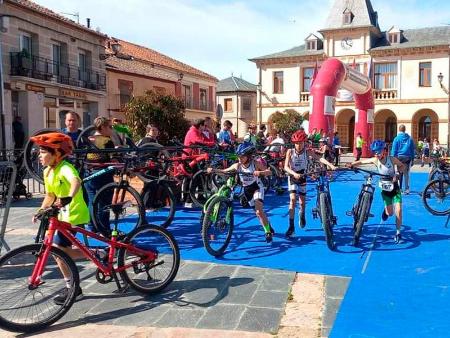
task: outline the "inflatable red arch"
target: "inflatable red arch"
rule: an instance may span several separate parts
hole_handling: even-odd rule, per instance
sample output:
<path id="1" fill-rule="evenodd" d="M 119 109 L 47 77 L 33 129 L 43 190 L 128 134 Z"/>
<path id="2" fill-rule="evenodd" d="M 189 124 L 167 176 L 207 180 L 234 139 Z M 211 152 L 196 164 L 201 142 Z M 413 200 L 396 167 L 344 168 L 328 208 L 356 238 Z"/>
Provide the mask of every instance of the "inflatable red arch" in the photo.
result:
<path id="1" fill-rule="evenodd" d="M 356 140 L 356 135 L 360 132 L 365 142 L 363 149 L 362 156 L 367 157 L 371 156 L 370 145 L 373 140 L 374 108 L 374 101 L 372 93 L 371 81 L 368 77 L 348 66 L 336 58 L 330 58 L 323 63 L 317 74 L 310 90 L 310 101 L 311 110 L 309 118 L 309 130 L 310 132 L 315 128 L 326 131 L 331 140 L 334 129 L 335 109 L 336 94 L 339 88 L 343 88 L 352 92 L 354 96 L 356 110 L 354 131 Z"/>

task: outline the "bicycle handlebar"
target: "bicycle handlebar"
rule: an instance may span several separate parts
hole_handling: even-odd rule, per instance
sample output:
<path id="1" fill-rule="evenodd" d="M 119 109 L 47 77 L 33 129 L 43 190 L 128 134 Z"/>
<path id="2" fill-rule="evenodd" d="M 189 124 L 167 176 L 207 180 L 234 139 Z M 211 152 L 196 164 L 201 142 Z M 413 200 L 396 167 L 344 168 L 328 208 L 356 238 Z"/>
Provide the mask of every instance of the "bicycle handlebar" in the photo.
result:
<path id="1" fill-rule="evenodd" d="M 373 171 L 360 168 L 355 168 L 356 167 L 352 168 L 348 168 L 349 172 L 351 169 L 351 171 L 358 172 L 358 171 L 366 173 L 370 175 L 371 176 L 377 176 L 386 178 L 390 178 L 391 179 L 392 177 L 388 175 L 384 175 Z"/>

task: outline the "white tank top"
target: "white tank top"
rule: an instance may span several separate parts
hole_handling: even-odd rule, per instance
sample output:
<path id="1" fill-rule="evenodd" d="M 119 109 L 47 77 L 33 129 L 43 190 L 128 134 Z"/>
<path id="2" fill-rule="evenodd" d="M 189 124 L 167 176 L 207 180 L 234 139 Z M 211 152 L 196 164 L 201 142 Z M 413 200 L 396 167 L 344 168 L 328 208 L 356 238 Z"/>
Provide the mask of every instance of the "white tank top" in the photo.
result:
<path id="1" fill-rule="evenodd" d="M 306 150 L 303 150 L 303 152 L 299 154 L 293 148 L 291 155 L 290 162 L 290 166 L 293 171 L 298 172 L 302 170 L 306 171 L 308 162 L 308 158 Z"/>
<path id="2" fill-rule="evenodd" d="M 378 162 L 377 167 L 379 174 L 383 175 L 387 175 L 391 177 L 394 177 L 395 173 L 395 169 L 390 156 L 388 156 L 388 157 L 385 164 L 381 163 L 380 159 Z"/>
<path id="3" fill-rule="evenodd" d="M 250 167 L 245 168 L 241 163 L 239 166 L 239 171 L 238 169 L 239 176 L 243 186 L 248 186 L 254 183 L 255 182 L 259 183 L 259 178 L 256 177 L 252 175 L 248 175 L 246 174 L 251 174 L 255 171 L 256 167 L 253 160 L 252 160 L 249 166 Z M 241 175 L 244 174 L 246 175 Z"/>

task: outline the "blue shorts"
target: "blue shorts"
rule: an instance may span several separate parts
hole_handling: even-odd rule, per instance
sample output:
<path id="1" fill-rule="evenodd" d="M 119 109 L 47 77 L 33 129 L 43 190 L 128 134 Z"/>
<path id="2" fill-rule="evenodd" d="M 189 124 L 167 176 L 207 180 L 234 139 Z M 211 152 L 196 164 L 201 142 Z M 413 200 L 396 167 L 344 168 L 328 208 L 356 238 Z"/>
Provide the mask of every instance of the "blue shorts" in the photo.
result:
<path id="1" fill-rule="evenodd" d="M 72 242 L 64 235 L 58 231 L 56 231 L 53 241 L 53 243 L 61 247 L 70 247 L 72 246 Z M 72 229 L 71 233 L 75 236 L 76 235 L 76 231 L 73 231 Z M 76 226 L 84 228 L 84 226 L 82 225 L 78 225 Z"/>

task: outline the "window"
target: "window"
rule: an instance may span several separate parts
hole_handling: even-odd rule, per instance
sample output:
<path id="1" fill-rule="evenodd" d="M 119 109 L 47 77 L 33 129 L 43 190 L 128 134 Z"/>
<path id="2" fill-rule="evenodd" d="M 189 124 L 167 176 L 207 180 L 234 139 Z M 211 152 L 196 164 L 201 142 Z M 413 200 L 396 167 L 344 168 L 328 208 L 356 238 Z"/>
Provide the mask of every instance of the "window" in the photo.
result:
<path id="1" fill-rule="evenodd" d="M 397 63 L 381 63 L 375 64 L 374 71 L 374 89 L 395 89 L 397 85 L 396 83 L 397 77 Z"/>
<path id="2" fill-rule="evenodd" d="M 230 98 L 226 99 L 224 99 L 224 107 L 225 107 L 224 111 L 227 112 L 232 112 L 233 110 L 232 103 L 232 99 Z"/>
<path id="3" fill-rule="evenodd" d="M 429 140 L 431 140 L 431 129 L 432 121 L 430 117 L 428 116 L 423 116 L 419 121 L 419 139 L 422 139 L 426 138 Z"/>
<path id="4" fill-rule="evenodd" d="M 275 71 L 277 72 L 273 72 L 273 93 L 276 94 L 282 94 L 283 92 L 283 72 L 281 71 Z"/>
<path id="5" fill-rule="evenodd" d="M 343 24 L 346 25 L 351 24 L 353 16 L 351 12 L 350 11 L 346 11 L 345 13 L 344 11 L 343 18 Z"/>
<path id="6" fill-rule="evenodd" d="M 317 48 L 317 41 L 315 40 L 311 40 L 313 41 L 307 41 L 307 50 L 316 50 Z"/>
<path id="7" fill-rule="evenodd" d="M 119 97 L 119 105 L 121 109 L 130 101 L 133 90 L 133 82 L 131 81 L 123 80 L 119 79 L 118 81 Z"/>
<path id="8" fill-rule="evenodd" d="M 243 98 L 242 102 L 243 106 L 243 111 L 246 112 L 251 112 L 252 108 L 252 99 L 250 98 Z"/>
<path id="9" fill-rule="evenodd" d="M 303 68 L 303 77 L 302 86 L 303 92 L 308 92 L 310 91 L 311 83 L 313 76 L 314 72 L 314 68 L 313 67 L 309 67 L 307 68 Z"/>
<path id="10" fill-rule="evenodd" d="M 79 55 L 78 59 L 79 73 L 79 80 L 83 81 L 87 81 L 87 60 L 86 55 L 84 52 L 80 52 Z"/>
<path id="11" fill-rule="evenodd" d="M 205 89 L 200 89 L 200 110 L 207 110 L 207 90 Z"/>
<path id="12" fill-rule="evenodd" d="M 191 108 L 191 87 L 187 85 L 183 85 L 183 96 L 185 107 L 186 108 Z"/>
<path id="13" fill-rule="evenodd" d="M 20 51 L 26 50 L 31 57 L 32 54 L 32 40 L 31 35 L 24 33 L 23 32 L 20 36 L 20 44 Z"/>
<path id="14" fill-rule="evenodd" d="M 419 64 L 419 86 L 424 87 L 430 87 L 431 85 L 431 62 L 422 62 L 420 63 Z"/>
<path id="15" fill-rule="evenodd" d="M 399 43 L 400 41 L 400 34 L 398 33 L 389 33 L 388 35 L 388 39 L 391 44 L 395 43 Z"/>
<path id="16" fill-rule="evenodd" d="M 61 46 L 57 44 L 52 44 L 52 64 L 53 74 L 55 75 L 59 75 L 60 71 L 61 57 Z"/>

